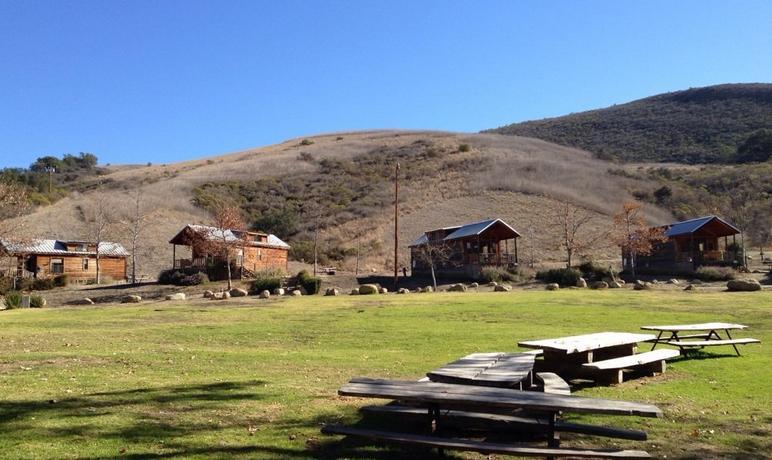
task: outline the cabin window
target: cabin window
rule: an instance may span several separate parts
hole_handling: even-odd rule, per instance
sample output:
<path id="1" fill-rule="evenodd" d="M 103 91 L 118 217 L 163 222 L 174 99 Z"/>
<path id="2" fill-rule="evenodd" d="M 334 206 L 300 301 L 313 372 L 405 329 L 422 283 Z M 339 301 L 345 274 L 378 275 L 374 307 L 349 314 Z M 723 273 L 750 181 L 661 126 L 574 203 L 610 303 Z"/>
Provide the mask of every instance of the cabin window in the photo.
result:
<path id="1" fill-rule="evenodd" d="M 88 249 L 86 244 L 78 244 L 76 247 L 76 251 L 79 252 L 87 252 Z"/>
<path id="2" fill-rule="evenodd" d="M 56 274 L 63 274 L 64 272 L 64 266 L 63 259 L 59 258 L 60 259 L 51 259 L 50 266 L 51 264 L 51 273 Z"/>
<path id="3" fill-rule="evenodd" d="M 82 267 L 83 271 L 88 271 L 89 267 L 89 259 L 87 258 L 83 258 L 82 261 Z"/>

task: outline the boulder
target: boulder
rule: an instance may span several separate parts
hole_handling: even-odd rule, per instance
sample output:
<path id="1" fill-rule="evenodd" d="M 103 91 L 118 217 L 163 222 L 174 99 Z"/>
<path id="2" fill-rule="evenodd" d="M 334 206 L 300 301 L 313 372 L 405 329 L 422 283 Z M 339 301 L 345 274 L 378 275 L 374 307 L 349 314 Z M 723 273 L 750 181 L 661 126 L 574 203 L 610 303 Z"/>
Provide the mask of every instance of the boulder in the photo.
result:
<path id="1" fill-rule="evenodd" d="M 691 284 L 687 285 L 684 289 L 686 291 L 696 290 L 695 289 L 695 287 Z"/>
<path id="2" fill-rule="evenodd" d="M 47 306 L 47 300 L 45 298 L 41 298 L 41 300 L 40 307 L 44 307 Z"/>
<path id="3" fill-rule="evenodd" d="M 409 289 L 405 288 L 401 288 L 396 292 L 399 294 L 406 294 L 410 293 Z"/>
<path id="4" fill-rule="evenodd" d="M 656 280 L 658 279 L 653 279 L 651 282 L 651 284 L 657 285 L 655 284 L 660 284 L 660 281 Z"/>
<path id="5" fill-rule="evenodd" d="M 229 291 L 231 297 L 245 297 L 249 294 L 246 290 L 238 288 L 234 288 Z"/>
<path id="6" fill-rule="evenodd" d="M 387 294 L 389 292 L 387 288 L 383 287 L 382 287 L 379 289 L 379 293 L 382 294 Z"/>
<path id="7" fill-rule="evenodd" d="M 186 300 L 186 294 L 184 293 L 173 293 L 175 294 L 170 294 L 166 296 L 165 295 L 165 299 L 169 301 L 176 300 Z"/>
<path id="8" fill-rule="evenodd" d="M 595 281 L 597 282 L 593 282 L 590 286 L 590 288 L 595 289 L 606 289 L 610 286 L 604 281 Z"/>
<path id="9" fill-rule="evenodd" d="M 219 297 L 223 300 L 226 300 L 231 298 L 231 293 L 227 291 L 221 293 L 221 297 Z"/>
<path id="10" fill-rule="evenodd" d="M 579 288 L 587 288 L 588 285 L 586 280 L 583 277 L 579 277 L 577 281 L 575 286 Z"/>
<path id="11" fill-rule="evenodd" d="M 336 296 L 340 295 L 340 292 L 338 288 L 332 287 L 331 288 L 327 288 L 324 295 L 327 296 Z"/>
<path id="12" fill-rule="evenodd" d="M 364 284 L 359 287 L 358 291 L 360 295 L 368 295 L 377 294 L 379 291 L 378 286 L 377 286 L 373 284 Z"/>
<path id="13" fill-rule="evenodd" d="M 758 291 L 762 289 L 761 283 L 754 279 L 749 278 L 743 279 L 731 280 L 727 282 L 727 289 L 730 291 Z"/>
<path id="14" fill-rule="evenodd" d="M 273 291 L 273 295 L 278 296 L 282 296 L 285 294 L 285 290 L 282 288 L 275 288 Z"/>
<path id="15" fill-rule="evenodd" d="M 137 295 L 128 295 L 123 298 L 121 302 L 124 303 L 140 303 L 142 300 L 141 296 Z"/>
<path id="16" fill-rule="evenodd" d="M 421 292 L 427 293 L 431 293 L 434 292 L 434 288 L 431 286 L 427 286 L 423 288 Z"/>
<path id="17" fill-rule="evenodd" d="M 607 283 L 609 288 L 621 288 L 622 286 L 622 284 L 615 280 Z"/>
<path id="18" fill-rule="evenodd" d="M 78 305 L 94 305 L 94 301 L 92 299 L 88 298 L 84 298 L 80 300 L 75 302 Z"/>
<path id="19" fill-rule="evenodd" d="M 214 292 L 210 290 L 206 290 L 203 292 L 203 296 L 204 298 L 208 298 L 210 299 L 214 297 Z"/>
<path id="20" fill-rule="evenodd" d="M 679 285 L 680 283 L 677 279 L 673 278 L 672 278 L 667 281 L 668 284 Z"/>
<path id="21" fill-rule="evenodd" d="M 480 285 L 476 282 L 474 282 L 469 285 L 469 288 L 477 289 L 479 286 Z"/>
<path id="22" fill-rule="evenodd" d="M 494 287 L 498 285 L 499 284 L 495 281 L 491 281 L 488 285 L 490 287 Z"/>
<path id="23" fill-rule="evenodd" d="M 270 298 L 271 294 L 270 293 L 268 290 L 264 290 L 260 292 L 259 297 L 259 298 L 263 299 L 267 299 Z"/>
<path id="24" fill-rule="evenodd" d="M 508 292 L 512 290 L 511 286 L 500 284 L 502 285 L 496 285 L 494 288 L 494 292 Z"/>
<path id="25" fill-rule="evenodd" d="M 633 286 L 634 291 L 635 290 L 644 290 L 651 289 L 651 284 L 643 281 L 637 280 Z"/>
<path id="26" fill-rule="evenodd" d="M 302 296 L 303 294 L 301 290 L 300 289 L 296 289 L 292 291 L 291 292 L 290 296 Z"/>
<path id="27" fill-rule="evenodd" d="M 545 287 L 546 290 L 553 291 L 561 289 L 558 283 L 550 283 L 545 286 Z"/>
<path id="28" fill-rule="evenodd" d="M 353 288 L 350 293 L 350 295 L 359 295 L 360 293 L 359 289 L 357 288 Z"/>
<path id="29" fill-rule="evenodd" d="M 467 291 L 467 287 L 461 283 L 457 283 L 450 286 L 448 289 L 449 292 L 465 292 Z"/>

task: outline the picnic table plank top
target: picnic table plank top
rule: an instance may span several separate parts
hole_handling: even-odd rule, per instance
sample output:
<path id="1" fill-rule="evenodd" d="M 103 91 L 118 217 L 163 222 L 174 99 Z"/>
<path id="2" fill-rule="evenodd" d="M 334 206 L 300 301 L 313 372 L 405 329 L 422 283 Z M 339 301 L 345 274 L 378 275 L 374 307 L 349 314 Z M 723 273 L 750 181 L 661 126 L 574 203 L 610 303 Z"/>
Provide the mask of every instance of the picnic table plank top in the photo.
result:
<path id="1" fill-rule="evenodd" d="M 427 373 L 430 380 L 448 383 L 465 383 L 473 385 L 487 383 L 506 387 L 513 386 L 526 379 L 534 367 L 535 356 L 531 354 L 505 353 L 473 353 Z"/>
<path id="2" fill-rule="evenodd" d="M 718 322 L 710 322 L 708 323 L 672 325 L 644 326 L 640 326 L 642 330 L 650 330 L 671 332 L 688 331 L 699 331 L 722 330 L 744 329 L 748 327 L 746 325 Z"/>
<path id="3" fill-rule="evenodd" d="M 342 396 L 368 397 L 425 403 L 447 404 L 453 406 L 471 406 L 478 409 L 487 408 L 525 409 L 548 412 L 563 411 L 567 412 L 658 417 L 662 415 L 661 410 L 654 405 L 634 402 L 591 398 L 515 390 L 511 389 L 429 382 L 401 381 L 362 378 L 354 378 L 337 392 Z"/>
<path id="4" fill-rule="evenodd" d="M 518 343 L 519 346 L 527 348 L 536 348 L 554 351 L 564 352 L 568 354 L 577 353 L 623 345 L 628 345 L 646 341 L 655 340 L 655 336 L 651 334 L 642 334 L 615 332 L 603 332 L 596 333 L 541 340 L 522 341 Z"/>

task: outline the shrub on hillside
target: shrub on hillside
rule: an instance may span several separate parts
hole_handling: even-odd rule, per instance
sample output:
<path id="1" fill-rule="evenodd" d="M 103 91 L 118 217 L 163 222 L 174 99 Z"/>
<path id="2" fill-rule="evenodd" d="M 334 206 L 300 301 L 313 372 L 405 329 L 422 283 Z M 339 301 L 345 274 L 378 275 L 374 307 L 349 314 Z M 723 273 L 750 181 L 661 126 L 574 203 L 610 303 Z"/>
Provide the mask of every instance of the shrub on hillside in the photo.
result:
<path id="1" fill-rule="evenodd" d="M 55 288 L 56 286 L 54 278 L 36 278 L 32 283 L 32 290 L 50 290 Z"/>
<path id="2" fill-rule="evenodd" d="M 595 263 L 592 261 L 586 261 L 577 266 L 578 269 L 586 279 L 601 280 L 606 277 L 610 277 L 613 275 L 612 271 L 609 267 L 605 267 Z"/>
<path id="3" fill-rule="evenodd" d="M 282 287 L 282 279 L 279 277 L 274 277 L 268 276 L 264 277 L 260 276 L 253 280 L 250 287 L 250 292 L 258 294 L 265 290 L 272 292 L 276 289 Z"/>
<path id="4" fill-rule="evenodd" d="M 42 308 L 44 305 L 45 301 L 42 296 L 36 295 L 32 295 L 30 298 L 30 307 L 33 308 Z"/>
<path id="5" fill-rule="evenodd" d="M 469 144 L 460 144 L 458 148 L 459 152 L 466 152 L 470 151 L 470 147 Z"/>
<path id="6" fill-rule="evenodd" d="M 298 273 L 297 278 L 297 283 L 305 290 L 307 294 L 312 295 L 318 293 L 321 287 L 321 278 L 311 276 L 306 270 L 303 270 Z"/>
<path id="7" fill-rule="evenodd" d="M 729 267 L 714 267 L 702 266 L 697 269 L 695 273 L 695 277 L 703 281 L 727 281 L 736 279 L 738 275 L 737 271 Z"/>
<path id="8" fill-rule="evenodd" d="M 539 280 L 546 283 L 557 283 L 562 286 L 575 286 L 578 280 L 582 275 L 581 271 L 571 268 L 560 268 L 556 269 L 543 270 L 536 273 L 536 278 Z"/>

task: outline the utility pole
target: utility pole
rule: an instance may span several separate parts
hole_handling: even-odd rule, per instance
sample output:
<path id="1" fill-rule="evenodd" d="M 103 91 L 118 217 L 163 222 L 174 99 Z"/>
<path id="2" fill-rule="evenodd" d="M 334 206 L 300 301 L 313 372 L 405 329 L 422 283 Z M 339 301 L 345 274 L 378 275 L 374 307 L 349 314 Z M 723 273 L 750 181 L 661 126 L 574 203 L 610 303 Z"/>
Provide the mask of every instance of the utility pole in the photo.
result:
<path id="1" fill-rule="evenodd" d="M 50 166 L 49 166 L 45 168 L 45 170 L 48 174 L 49 178 L 48 185 L 48 193 L 49 197 L 51 196 L 52 192 L 52 174 L 56 172 L 54 167 Z"/>
<path id="2" fill-rule="evenodd" d="M 397 290 L 398 284 L 398 218 L 399 196 L 399 180 L 398 182 L 400 166 L 398 160 L 395 167 L 395 187 L 394 230 L 394 289 Z"/>

